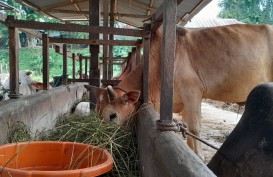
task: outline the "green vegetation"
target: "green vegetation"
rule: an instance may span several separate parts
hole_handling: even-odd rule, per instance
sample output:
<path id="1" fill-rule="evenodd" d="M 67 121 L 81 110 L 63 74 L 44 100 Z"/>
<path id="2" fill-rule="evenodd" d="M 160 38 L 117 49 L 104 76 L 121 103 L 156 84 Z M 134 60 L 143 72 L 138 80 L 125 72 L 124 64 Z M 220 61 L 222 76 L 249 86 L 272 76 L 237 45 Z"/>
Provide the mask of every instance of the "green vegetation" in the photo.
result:
<path id="1" fill-rule="evenodd" d="M 42 48 L 40 47 L 28 48 L 30 47 L 26 47 L 24 48 L 20 48 L 19 51 L 19 69 L 21 70 L 25 70 L 32 71 L 32 77 L 33 79 L 38 81 L 42 81 L 42 69 L 43 65 L 42 60 Z M 50 56 L 49 60 L 50 68 L 50 80 L 52 80 L 54 76 L 58 76 L 62 75 L 63 69 L 63 56 L 55 52 L 54 49 L 50 49 Z M 0 49 L 0 62 L 3 66 L 3 71 L 4 73 L 9 72 L 9 50 L 7 49 Z M 132 49 L 128 47 L 117 47 L 115 48 L 114 49 L 114 56 L 126 56 L 127 52 Z M 86 49 L 76 49 L 70 51 L 73 52 L 77 54 L 81 54 L 85 56 L 89 56 L 89 52 L 88 48 L 84 48 Z M 70 77 L 72 76 L 72 59 L 68 58 L 68 68 L 67 66 L 69 78 Z M 121 72 L 121 68 L 120 65 L 114 65 L 113 69 L 114 73 L 114 77 L 115 76 Z M 78 71 L 80 67 L 78 61 L 76 61 L 76 72 Z M 83 69 L 84 71 L 85 64 L 83 61 Z M 121 53 L 123 55 L 118 55 Z"/>
<path id="2" fill-rule="evenodd" d="M 25 70 L 32 71 L 32 76 L 34 80 L 42 81 L 42 66 L 43 68 L 42 59 L 42 48 L 38 47 L 34 47 L 36 48 L 20 48 L 19 53 L 19 69 L 21 70 Z M 50 77 L 63 75 L 62 74 L 63 68 L 62 62 L 63 64 L 63 60 L 62 55 L 58 54 L 52 49 L 50 49 L 50 74 L 49 72 Z M 4 73 L 6 70 L 9 71 L 9 53 L 8 49 L 0 49 L 0 63 L 2 63 L 4 67 Z M 72 60 L 68 58 L 68 73 L 70 77 L 72 74 Z M 76 62 L 76 71 L 79 70 L 79 62 Z"/>
<path id="3" fill-rule="evenodd" d="M 224 18 L 234 18 L 245 23 L 258 24 L 273 24 L 273 0 L 221 0 L 219 4 L 222 9 L 219 15 L 219 17 Z"/>
<path id="4" fill-rule="evenodd" d="M 16 122 L 9 127 L 8 139 L 8 143 L 12 143 L 30 141 L 40 141 L 38 140 L 48 141 L 78 142 L 88 144 L 94 145 L 108 150 L 112 154 L 114 161 L 114 167 L 112 171 L 106 176 L 111 177 L 135 177 L 140 176 L 138 155 L 137 142 L 135 131 L 133 127 L 128 125 L 127 126 L 119 127 L 118 125 L 111 123 L 102 122 L 94 113 L 90 113 L 89 115 L 85 116 L 79 116 L 71 114 L 67 114 L 59 117 L 58 122 L 55 128 L 37 134 L 33 136 L 30 131 L 30 128 L 21 122 Z"/>

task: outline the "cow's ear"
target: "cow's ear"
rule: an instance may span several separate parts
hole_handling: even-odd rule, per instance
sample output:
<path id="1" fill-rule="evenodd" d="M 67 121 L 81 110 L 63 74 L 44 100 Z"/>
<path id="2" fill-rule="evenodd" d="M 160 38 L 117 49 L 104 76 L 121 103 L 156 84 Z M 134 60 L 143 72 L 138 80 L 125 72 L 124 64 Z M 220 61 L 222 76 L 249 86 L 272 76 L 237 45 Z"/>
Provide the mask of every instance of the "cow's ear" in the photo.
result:
<path id="1" fill-rule="evenodd" d="M 138 90 L 132 90 L 134 91 L 129 91 L 125 93 L 122 97 L 122 99 L 124 102 L 128 102 L 133 103 L 137 102 L 140 96 L 140 91 Z"/>
<path id="2" fill-rule="evenodd" d="M 90 91 L 93 92 L 94 95 L 97 96 L 99 92 L 102 88 L 96 87 L 97 86 L 88 85 L 84 85 L 85 88 Z"/>

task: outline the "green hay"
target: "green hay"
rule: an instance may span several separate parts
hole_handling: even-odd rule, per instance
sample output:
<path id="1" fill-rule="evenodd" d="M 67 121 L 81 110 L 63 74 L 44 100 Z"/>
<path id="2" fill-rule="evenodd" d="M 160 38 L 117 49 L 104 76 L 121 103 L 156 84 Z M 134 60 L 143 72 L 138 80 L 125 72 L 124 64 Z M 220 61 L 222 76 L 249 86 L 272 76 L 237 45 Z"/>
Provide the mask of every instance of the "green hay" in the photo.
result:
<path id="1" fill-rule="evenodd" d="M 12 124 L 12 125 L 8 127 L 9 131 L 8 132 L 8 137 L 7 139 L 8 143 L 20 142 L 31 141 L 33 139 L 30 132 L 30 128 L 24 124 L 24 123 L 20 121 L 17 121 Z"/>
<path id="2" fill-rule="evenodd" d="M 80 142 L 81 143 L 90 144 L 101 147 L 107 150 L 112 154 L 114 161 L 114 167 L 112 171 L 107 176 L 114 176 L 135 177 L 140 176 L 138 165 L 139 162 L 138 157 L 138 153 L 136 139 L 133 129 L 128 126 L 126 127 L 120 127 L 115 124 L 111 123 L 104 123 L 92 113 L 87 116 L 66 115 L 61 117 L 56 127 L 52 130 L 46 133 L 48 134 L 42 138 L 43 140 L 62 141 Z"/>
<path id="3" fill-rule="evenodd" d="M 102 122 L 94 113 L 90 113 L 89 115 L 85 116 L 79 116 L 71 114 L 68 114 L 60 117 L 57 124 L 55 128 L 41 133 L 36 137 L 32 138 L 29 127 L 28 127 L 22 122 L 16 122 L 9 127 L 8 142 L 11 143 L 15 142 L 32 141 L 38 140 L 51 141 L 64 141 L 77 142 L 94 145 L 100 147 L 107 150 L 112 154 L 114 161 L 114 167 L 112 171 L 104 176 L 111 177 L 115 177 L 119 176 L 126 177 L 136 177 L 140 176 L 139 167 L 138 151 L 137 146 L 136 136 L 134 132 L 134 128 L 130 126 L 120 127 L 115 124 Z"/>

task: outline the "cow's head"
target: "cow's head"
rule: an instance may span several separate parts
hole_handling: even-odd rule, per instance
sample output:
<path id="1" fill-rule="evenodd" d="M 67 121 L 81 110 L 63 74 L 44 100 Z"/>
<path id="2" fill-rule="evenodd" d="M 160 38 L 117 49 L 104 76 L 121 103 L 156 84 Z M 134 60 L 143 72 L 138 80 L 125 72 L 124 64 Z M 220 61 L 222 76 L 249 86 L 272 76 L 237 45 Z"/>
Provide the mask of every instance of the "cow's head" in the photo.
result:
<path id="1" fill-rule="evenodd" d="M 106 88 L 101 88 L 89 85 L 85 85 L 85 86 L 88 90 L 92 91 L 95 96 L 97 101 L 96 104 L 96 112 L 99 117 L 104 121 L 109 121 L 117 123 L 118 125 L 122 125 L 128 121 L 136 110 L 138 106 L 138 100 L 140 96 L 140 91 L 136 90 L 129 91 L 125 91 L 121 89 L 115 89 L 111 86 L 107 86 Z"/>

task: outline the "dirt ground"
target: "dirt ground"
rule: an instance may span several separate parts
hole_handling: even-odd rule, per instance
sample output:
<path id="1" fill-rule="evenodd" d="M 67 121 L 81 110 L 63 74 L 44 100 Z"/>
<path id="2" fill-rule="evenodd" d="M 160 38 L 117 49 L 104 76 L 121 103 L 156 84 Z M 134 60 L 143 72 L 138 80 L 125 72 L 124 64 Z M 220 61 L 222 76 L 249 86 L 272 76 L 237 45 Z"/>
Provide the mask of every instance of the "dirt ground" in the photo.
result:
<path id="1" fill-rule="evenodd" d="M 201 138 L 219 148 L 230 133 L 234 128 L 240 119 L 242 114 L 244 110 L 244 106 L 238 106 L 237 104 L 233 104 L 220 102 L 209 100 L 207 99 L 202 102 L 202 116 L 201 114 L 202 120 L 202 133 Z M 202 143 L 202 147 L 204 151 L 205 155 L 205 163 L 208 163 L 216 152 L 217 151 L 208 146 Z M 175 115 L 175 117 L 177 116 L 179 115 Z"/>

